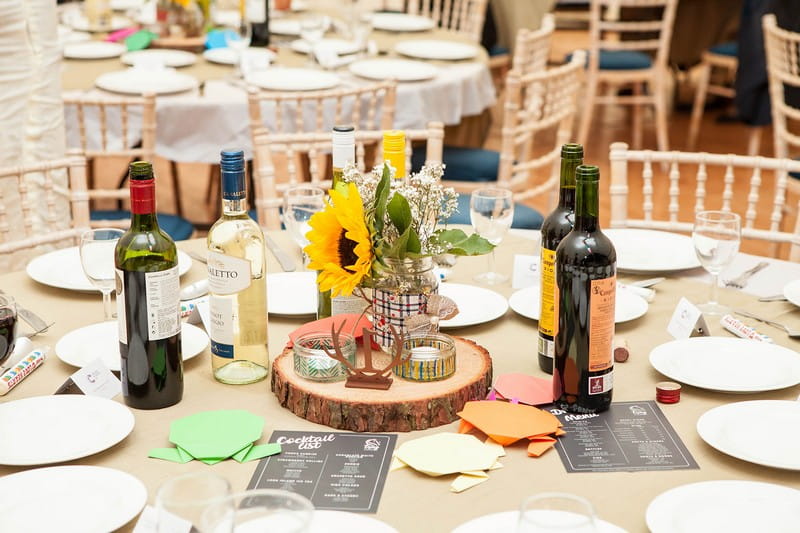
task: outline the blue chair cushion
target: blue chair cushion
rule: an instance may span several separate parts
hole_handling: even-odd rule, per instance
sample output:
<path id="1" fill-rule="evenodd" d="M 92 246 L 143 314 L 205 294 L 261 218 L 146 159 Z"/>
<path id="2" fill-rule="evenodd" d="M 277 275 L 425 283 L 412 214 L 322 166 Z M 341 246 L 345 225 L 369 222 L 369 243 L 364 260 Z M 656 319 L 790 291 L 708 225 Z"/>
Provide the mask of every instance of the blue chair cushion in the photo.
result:
<path id="1" fill-rule="evenodd" d="M 189 221 L 176 215 L 160 213 L 157 215 L 160 228 L 166 232 L 174 241 L 185 240 L 191 237 L 195 228 Z M 97 211 L 90 212 L 90 220 L 119 220 L 130 219 L 131 215 L 129 211 L 101 210 Z"/>
<path id="2" fill-rule="evenodd" d="M 510 52 L 509 48 L 499 45 L 493 45 L 488 51 L 489 56 L 493 56 L 508 55 Z"/>
<path id="3" fill-rule="evenodd" d="M 606 51 L 600 50 L 599 67 L 602 70 L 629 70 L 646 69 L 652 67 L 652 58 L 644 52 L 623 50 L 617 51 Z M 567 61 L 571 60 L 572 54 L 567 54 Z"/>
<path id="4" fill-rule="evenodd" d="M 729 42 L 721 43 L 709 48 L 709 51 L 716 54 L 735 57 L 738 56 L 738 43 L 734 41 Z"/>
<path id="5" fill-rule="evenodd" d="M 500 157 L 498 152 L 476 148 L 471 148 L 444 146 L 443 153 L 443 161 L 445 168 L 443 179 L 447 180 L 477 182 L 488 182 L 497 180 Z M 412 171 L 417 172 L 425 161 L 425 148 L 415 148 L 412 154 Z"/>
<path id="6" fill-rule="evenodd" d="M 523 204 L 515 203 L 514 210 L 514 214 L 511 228 L 530 229 L 540 229 L 543 222 L 543 216 L 536 210 Z M 470 194 L 458 194 L 458 211 L 446 220 L 447 224 L 461 224 L 470 225 Z"/>

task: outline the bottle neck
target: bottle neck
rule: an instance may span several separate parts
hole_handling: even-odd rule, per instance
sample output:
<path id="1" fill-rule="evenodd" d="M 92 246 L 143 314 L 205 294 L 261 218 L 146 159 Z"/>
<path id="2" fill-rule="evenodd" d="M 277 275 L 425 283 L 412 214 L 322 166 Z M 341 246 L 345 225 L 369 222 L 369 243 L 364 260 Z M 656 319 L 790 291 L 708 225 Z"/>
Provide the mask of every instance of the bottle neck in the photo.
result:
<path id="1" fill-rule="evenodd" d="M 342 180 L 343 170 L 346 165 L 355 161 L 355 144 L 333 144 L 332 161 L 332 169 L 333 173 L 332 178 L 332 182 L 333 188 L 336 188 Z"/>
<path id="2" fill-rule="evenodd" d="M 575 220 L 574 229 L 581 231 L 595 231 L 598 227 L 599 199 L 598 188 L 599 190 L 599 180 L 579 180 L 576 185 L 575 212 Z"/>
<path id="3" fill-rule="evenodd" d="M 575 206 L 575 191 L 576 185 L 575 172 L 577 167 L 582 164 L 582 160 L 578 159 L 571 159 L 561 158 L 559 198 L 558 207 L 574 210 Z"/>
<path id="4" fill-rule="evenodd" d="M 237 199 L 235 200 L 223 198 L 222 206 L 224 214 L 229 216 L 240 215 L 247 211 L 247 203 L 245 199 Z"/>
<path id="5" fill-rule="evenodd" d="M 131 229 L 135 231 L 151 231 L 158 228 L 158 224 L 156 215 L 155 194 L 155 187 L 154 178 L 142 180 L 133 178 L 130 182 L 131 214 Z"/>
<path id="6" fill-rule="evenodd" d="M 243 162 L 236 170 L 228 170 L 224 168 L 221 169 L 222 187 L 222 202 L 223 214 L 227 216 L 234 216 L 244 214 L 247 210 L 246 187 L 246 181 Z"/>

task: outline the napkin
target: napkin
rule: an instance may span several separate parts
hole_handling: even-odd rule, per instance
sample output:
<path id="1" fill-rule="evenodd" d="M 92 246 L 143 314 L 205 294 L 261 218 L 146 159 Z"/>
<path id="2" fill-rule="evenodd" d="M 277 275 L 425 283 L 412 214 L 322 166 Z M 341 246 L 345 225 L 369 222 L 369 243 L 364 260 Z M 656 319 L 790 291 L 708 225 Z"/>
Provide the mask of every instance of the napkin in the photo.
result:
<path id="1" fill-rule="evenodd" d="M 372 328 L 372 324 L 365 316 L 358 314 L 342 314 L 310 322 L 289 333 L 290 340 L 286 347 L 292 348 L 295 340 L 303 335 L 313 333 L 322 333 L 331 334 L 332 325 L 338 331 L 340 326 L 344 321 L 345 325 L 341 332 L 353 335 L 357 343 L 361 343 L 364 328 Z M 378 348 L 379 346 L 373 342 L 373 348 Z M 357 325 L 354 332 L 353 325 Z"/>
<path id="2" fill-rule="evenodd" d="M 281 447 L 277 443 L 257 445 L 253 443 L 261 438 L 264 424 L 263 418 L 243 410 L 218 410 L 198 413 L 173 421 L 170 428 L 169 440 L 176 448 L 157 448 L 150 451 L 148 457 L 183 463 L 196 459 L 208 464 L 215 464 L 231 457 L 241 463 L 280 453 Z"/>
<path id="3" fill-rule="evenodd" d="M 128 51 L 136 51 L 145 49 L 149 47 L 151 43 L 155 38 L 157 34 L 146 30 L 137 31 L 126 36 L 124 39 L 125 44 Z M 123 32 L 127 30 L 119 30 Z"/>
<path id="4" fill-rule="evenodd" d="M 513 402 L 517 402 L 529 405 L 539 405 L 553 402 L 552 379 L 538 378 L 523 374 L 515 374 L 511 373 L 499 376 L 494 385 L 494 391 L 502 398 Z"/>
<path id="5" fill-rule="evenodd" d="M 523 439 L 530 439 L 528 451 L 529 455 L 538 456 L 554 445 L 555 439 L 552 435 L 563 434 L 559 420 L 551 413 L 527 405 L 495 401 L 472 401 L 466 403 L 463 411 L 458 413 L 462 419 L 459 429 L 459 433 L 466 433 L 476 428 L 486 434 L 491 440 L 503 446 L 509 445 Z"/>

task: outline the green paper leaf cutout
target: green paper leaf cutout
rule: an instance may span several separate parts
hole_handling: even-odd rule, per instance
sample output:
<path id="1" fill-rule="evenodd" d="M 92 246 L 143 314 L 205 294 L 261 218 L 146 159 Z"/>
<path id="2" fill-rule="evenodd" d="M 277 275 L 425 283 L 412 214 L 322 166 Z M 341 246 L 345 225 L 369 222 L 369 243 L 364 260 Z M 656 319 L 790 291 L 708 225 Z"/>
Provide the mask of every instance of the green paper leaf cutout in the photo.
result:
<path id="1" fill-rule="evenodd" d="M 260 439 L 263 431 L 264 419 L 245 410 L 217 410 L 197 413 L 172 422 L 169 437 L 170 442 L 182 448 L 196 459 L 203 459 L 228 458 L 246 446 Z"/>
<path id="2" fill-rule="evenodd" d="M 231 456 L 232 458 L 241 463 L 253 447 L 252 442 Z"/>
<path id="3" fill-rule="evenodd" d="M 148 451 L 148 457 L 151 458 L 160 459 L 178 463 L 184 464 L 192 460 L 191 456 L 187 459 L 183 456 L 177 448 L 156 448 Z"/>
<path id="4" fill-rule="evenodd" d="M 276 443 L 255 445 L 250 448 L 248 452 L 242 460 L 240 460 L 235 456 L 233 458 L 240 462 L 246 462 L 259 459 L 277 454 L 282 451 L 280 444 Z"/>
<path id="5" fill-rule="evenodd" d="M 148 48 L 155 36 L 155 34 L 147 30 L 143 30 L 132 34 L 125 38 L 124 42 L 128 51 L 133 51 L 142 50 Z"/>

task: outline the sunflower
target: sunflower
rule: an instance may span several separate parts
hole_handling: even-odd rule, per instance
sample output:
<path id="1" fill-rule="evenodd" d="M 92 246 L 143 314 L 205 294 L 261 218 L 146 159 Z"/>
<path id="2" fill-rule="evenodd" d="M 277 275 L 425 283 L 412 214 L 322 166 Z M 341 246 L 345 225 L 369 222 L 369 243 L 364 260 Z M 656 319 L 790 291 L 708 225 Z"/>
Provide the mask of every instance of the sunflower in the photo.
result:
<path id="1" fill-rule="evenodd" d="M 331 198 L 324 210 L 313 215 L 309 221 L 311 229 L 306 235 L 310 243 L 304 249 L 310 260 L 308 268 L 319 271 L 318 282 L 321 291 L 332 290 L 332 296 L 349 295 L 370 271 L 373 262 L 372 243 L 369 231 L 367 227 L 361 198 L 355 183 L 349 183 L 345 193 L 334 190 L 330 191 Z"/>

